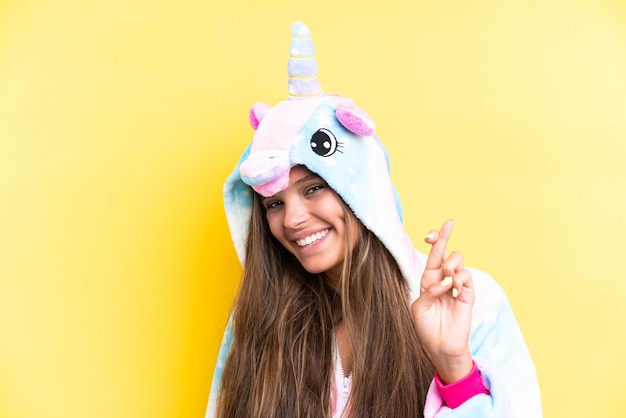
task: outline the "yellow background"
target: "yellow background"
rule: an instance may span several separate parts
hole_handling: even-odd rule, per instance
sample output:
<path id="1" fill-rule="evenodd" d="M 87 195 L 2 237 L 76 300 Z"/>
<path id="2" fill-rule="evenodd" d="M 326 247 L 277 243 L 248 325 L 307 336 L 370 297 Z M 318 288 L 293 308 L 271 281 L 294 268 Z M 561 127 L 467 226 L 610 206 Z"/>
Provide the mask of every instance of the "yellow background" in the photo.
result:
<path id="1" fill-rule="evenodd" d="M 468 264 L 489 271 L 507 291 L 536 363 L 546 417 L 626 417 L 626 375 L 624 242 L 626 219 L 626 4 L 617 0 L 415 0 L 376 2 L 353 1 L 81 0 L 1 0 L 0 5 L 0 416 L 5 418 L 203 417 L 216 352 L 240 271 L 228 233 L 221 200 L 221 185 L 252 135 L 246 112 L 255 101 L 277 102 L 287 97 L 286 67 L 292 20 L 303 20 L 311 29 L 317 46 L 321 83 L 326 91 L 351 96 L 376 119 L 392 159 L 392 173 L 404 202 L 408 228 L 418 248 L 426 250 L 421 237 L 448 217 L 457 220 L 451 248 L 463 250 Z"/>

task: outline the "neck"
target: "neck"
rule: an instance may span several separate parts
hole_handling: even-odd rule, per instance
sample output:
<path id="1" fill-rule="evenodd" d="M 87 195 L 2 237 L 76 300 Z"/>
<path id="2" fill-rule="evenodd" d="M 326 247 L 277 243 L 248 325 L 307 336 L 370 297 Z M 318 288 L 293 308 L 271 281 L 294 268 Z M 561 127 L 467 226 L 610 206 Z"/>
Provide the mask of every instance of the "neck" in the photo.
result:
<path id="1" fill-rule="evenodd" d="M 340 294 L 341 288 L 342 266 L 337 266 L 323 273 L 323 277 L 326 282 L 336 293 Z"/>

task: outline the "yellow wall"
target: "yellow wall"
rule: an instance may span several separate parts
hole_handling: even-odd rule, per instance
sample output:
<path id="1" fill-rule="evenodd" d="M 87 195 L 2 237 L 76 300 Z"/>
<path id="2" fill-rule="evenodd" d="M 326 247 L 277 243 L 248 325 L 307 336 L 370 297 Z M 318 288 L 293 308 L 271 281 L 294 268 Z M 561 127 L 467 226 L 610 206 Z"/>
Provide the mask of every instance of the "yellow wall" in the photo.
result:
<path id="1" fill-rule="evenodd" d="M 286 98 L 286 69 L 291 21 L 302 20 L 312 29 L 318 52 L 321 82 L 326 91 L 350 95 L 378 121 L 379 133 L 391 152 L 393 175 L 404 200 L 408 227 L 419 249 L 425 250 L 420 237 L 448 216 L 457 220 L 452 246 L 465 252 L 467 263 L 491 272 L 507 291 L 536 361 L 547 417 L 625 417 L 626 281 L 622 272 L 626 214 L 626 7 L 620 0 L 340 1 L 100 0 L 2 0 L 0 10 L 0 416 L 9 418 L 202 417 L 215 356 L 239 272 L 222 211 L 221 185 L 253 132 L 247 124 L 247 108 L 259 99 L 273 104 Z"/>

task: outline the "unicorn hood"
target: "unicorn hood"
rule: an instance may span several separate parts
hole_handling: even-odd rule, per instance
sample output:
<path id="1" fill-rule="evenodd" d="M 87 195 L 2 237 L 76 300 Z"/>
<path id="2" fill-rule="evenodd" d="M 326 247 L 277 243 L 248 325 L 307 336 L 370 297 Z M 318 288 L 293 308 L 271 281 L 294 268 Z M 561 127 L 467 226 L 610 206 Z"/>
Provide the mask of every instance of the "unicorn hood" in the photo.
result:
<path id="1" fill-rule="evenodd" d="M 271 107 L 264 103 L 253 104 L 248 119 L 256 132 L 224 186 L 224 203 L 232 238 L 240 261 L 245 262 L 245 244 L 249 226 L 254 192 L 270 197 L 288 187 L 290 168 L 301 164 L 321 176 L 352 210 L 358 219 L 381 240 L 396 260 L 405 278 L 411 283 L 419 283 L 420 262 L 404 229 L 401 203 L 389 176 L 389 164 L 387 151 L 376 135 L 374 120 L 349 98 L 324 94 L 317 79 L 317 63 L 310 31 L 304 24 L 297 22 L 292 25 L 292 37 L 288 70 L 288 99 Z"/>

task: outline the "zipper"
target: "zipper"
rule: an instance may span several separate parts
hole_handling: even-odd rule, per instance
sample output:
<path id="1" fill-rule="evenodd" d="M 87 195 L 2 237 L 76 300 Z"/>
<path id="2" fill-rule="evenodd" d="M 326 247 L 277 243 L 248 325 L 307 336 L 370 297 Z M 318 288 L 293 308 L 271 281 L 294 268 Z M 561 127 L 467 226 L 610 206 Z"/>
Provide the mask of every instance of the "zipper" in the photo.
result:
<path id="1" fill-rule="evenodd" d="M 349 395 L 349 384 L 351 379 L 351 375 L 348 377 L 343 376 L 343 387 L 342 394 L 341 392 L 342 397 L 347 398 Z"/>
<path id="2" fill-rule="evenodd" d="M 346 378 L 343 368 L 341 357 L 339 351 L 338 343 L 335 337 L 335 346 L 337 354 L 338 363 L 340 371 L 342 378 L 342 383 L 343 387 L 341 391 L 341 396 L 345 398 L 349 397 L 349 391 L 350 393 L 349 387 L 351 380 L 352 376 L 352 372 Z"/>

